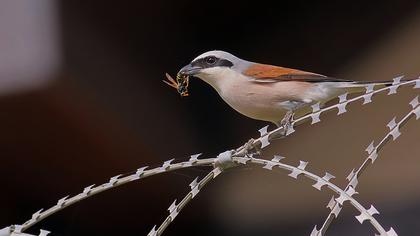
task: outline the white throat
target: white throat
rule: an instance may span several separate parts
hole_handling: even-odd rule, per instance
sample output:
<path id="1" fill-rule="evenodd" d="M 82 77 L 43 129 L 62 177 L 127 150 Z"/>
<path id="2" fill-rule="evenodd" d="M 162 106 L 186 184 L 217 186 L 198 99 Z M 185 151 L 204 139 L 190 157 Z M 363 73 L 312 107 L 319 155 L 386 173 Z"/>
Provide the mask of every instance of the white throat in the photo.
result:
<path id="1" fill-rule="evenodd" d="M 239 79 L 242 80 L 246 79 L 246 77 L 232 69 L 227 67 L 212 67 L 214 68 L 209 68 L 201 70 L 199 74 L 195 76 L 201 79 L 210 85 L 222 96 L 223 92 L 230 88 L 230 85 Z M 238 78 L 241 77 L 243 78 Z"/>

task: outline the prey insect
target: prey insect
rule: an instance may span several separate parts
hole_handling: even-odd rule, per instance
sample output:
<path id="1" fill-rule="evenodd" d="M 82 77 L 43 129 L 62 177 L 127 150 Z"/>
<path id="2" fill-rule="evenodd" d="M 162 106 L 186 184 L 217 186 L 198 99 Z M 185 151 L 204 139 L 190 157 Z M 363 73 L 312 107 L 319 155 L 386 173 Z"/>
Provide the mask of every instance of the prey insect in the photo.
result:
<path id="1" fill-rule="evenodd" d="M 164 82 L 168 85 L 176 89 L 180 95 L 182 97 L 189 96 L 188 92 L 189 78 L 188 76 L 185 76 L 178 74 L 177 73 L 176 80 L 175 80 L 167 73 L 166 72 L 166 77 L 168 80 L 169 81 L 163 80 L 163 82 Z"/>

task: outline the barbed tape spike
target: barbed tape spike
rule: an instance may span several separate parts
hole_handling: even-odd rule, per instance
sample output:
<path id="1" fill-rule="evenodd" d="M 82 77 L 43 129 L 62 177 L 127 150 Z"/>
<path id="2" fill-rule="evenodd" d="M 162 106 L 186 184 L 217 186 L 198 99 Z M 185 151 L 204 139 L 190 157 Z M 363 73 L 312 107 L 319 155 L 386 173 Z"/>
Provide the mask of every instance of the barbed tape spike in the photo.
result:
<path id="1" fill-rule="evenodd" d="M 392 86 L 389 87 L 389 91 L 388 95 L 395 94 L 397 93 L 397 90 L 400 84 L 401 84 L 401 79 L 405 76 L 400 76 L 393 79 L 393 81 Z"/>
<path id="2" fill-rule="evenodd" d="M 92 189 L 95 185 L 95 184 L 88 186 L 84 188 L 82 193 L 81 194 L 85 196 L 89 195 Z"/>
<path id="3" fill-rule="evenodd" d="M 370 159 L 372 163 L 377 160 L 378 154 L 376 148 L 371 152 L 373 153 L 369 154 L 368 159 Z"/>
<path id="4" fill-rule="evenodd" d="M 198 181 L 198 177 L 196 177 L 189 185 L 191 189 L 192 198 L 193 198 L 197 195 L 199 191 L 198 186 L 199 188 Z"/>
<path id="5" fill-rule="evenodd" d="M 404 75 L 400 75 L 402 76 L 399 76 L 393 79 L 393 81 L 392 85 L 399 85 L 401 83 L 401 79 L 405 78 L 404 77 Z"/>
<path id="6" fill-rule="evenodd" d="M 161 171 L 166 171 L 171 165 L 171 163 L 175 160 L 174 158 L 166 161 L 165 160 L 162 166 L 161 167 Z"/>
<path id="7" fill-rule="evenodd" d="M 197 162 L 198 161 L 198 157 L 202 155 L 202 153 L 197 154 L 191 155 L 189 161 L 191 164 Z"/>
<path id="8" fill-rule="evenodd" d="M 266 126 L 258 130 L 260 134 L 261 138 L 260 140 L 261 142 L 261 149 L 264 148 L 270 144 L 269 140 L 269 136 L 267 135 L 268 133 L 268 126 Z"/>
<path id="9" fill-rule="evenodd" d="M 420 119 L 420 106 L 419 106 L 414 110 L 413 111 L 413 112 L 416 116 L 416 120 Z"/>
<path id="10" fill-rule="evenodd" d="M 341 103 L 337 105 L 338 111 L 337 115 L 340 115 L 346 112 L 347 112 L 346 107 L 346 105 L 349 103 Z"/>
<path id="11" fill-rule="evenodd" d="M 396 121 L 396 117 L 394 117 L 387 125 L 387 127 L 390 129 L 388 130 L 392 130 L 397 124 Z"/>
<path id="12" fill-rule="evenodd" d="M 376 208 L 372 205 L 371 206 L 367 211 L 368 214 L 367 214 L 363 212 L 360 213 L 360 215 L 354 217 L 361 223 L 362 225 L 365 220 L 368 220 L 376 214 L 380 214 L 379 213 Z"/>
<path id="13" fill-rule="evenodd" d="M 319 236 L 320 231 L 317 229 L 317 225 L 315 225 L 310 235 L 311 236 Z"/>
<path id="14" fill-rule="evenodd" d="M 177 209 L 178 205 L 176 205 L 176 201 L 178 200 L 175 199 L 168 209 L 168 210 L 170 214 L 170 216 L 172 220 L 173 221 L 178 214 L 178 210 Z"/>
<path id="15" fill-rule="evenodd" d="M 46 236 L 52 232 L 45 230 L 43 230 L 41 228 L 39 236 Z"/>
<path id="16" fill-rule="evenodd" d="M 390 133 L 390 134 L 393 138 L 394 142 L 401 134 L 399 130 L 398 124 L 396 122 L 396 117 L 394 117 L 387 125 L 391 132 Z"/>
<path id="17" fill-rule="evenodd" d="M 413 109 L 417 107 L 420 103 L 419 102 L 419 96 L 416 96 L 409 104 L 411 105 Z"/>
<path id="18" fill-rule="evenodd" d="M 264 136 L 263 136 L 260 141 L 261 141 L 261 149 L 262 149 L 270 145 L 269 138 L 268 140 L 268 135 Z"/>
<path id="19" fill-rule="evenodd" d="M 268 162 L 262 167 L 262 168 L 270 170 L 272 170 L 273 167 L 280 165 L 280 163 L 276 162 L 278 163 Z"/>
<path id="20" fill-rule="evenodd" d="M 414 81 L 416 81 L 416 85 L 415 83 L 414 88 L 420 88 L 420 78 Z"/>
<path id="21" fill-rule="evenodd" d="M 326 208 L 330 208 L 328 209 L 332 210 L 336 203 L 334 196 L 332 196 L 326 207 Z"/>
<path id="22" fill-rule="evenodd" d="M 310 116 L 312 120 L 311 124 L 313 124 L 317 123 L 321 121 L 320 118 L 320 113 L 321 115 L 320 109 L 321 105 L 319 101 L 318 103 L 311 105 L 312 109 L 312 114 L 310 114 Z"/>
<path id="23" fill-rule="evenodd" d="M 320 111 L 320 105 L 321 107 L 320 102 L 317 103 L 312 105 L 311 106 L 314 114 L 315 113 L 317 112 Z"/>
<path id="24" fill-rule="evenodd" d="M 198 177 L 196 177 L 189 185 L 191 188 L 192 189 L 198 185 Z"/>
<path id="25" fill-rule="evenodd" d="M 260 136 L 266 135 L 268 131 L 268 126 L 269 125 L 265 126 L 262 128 L 258 130 L 260 134 Z"/>
<path id="26" fill-rule="evenodd" d="M 372 99 L 373 93 L 368 93 L 362 96 L 363 97 L 363 101 L 362 105 L 364 105 L 372 102 Z"/>
<path id="27" fill-rule="evenodd" d="M 335 201 L 341 205 L 343 205 L 344 202 L 348 200 L 349 200 L 347 196 L 344 195 L 346 194 L 340 193 L 339 197 L 334 199 L 336 200 Z"/>
<path id="28" fill-rule="evenodd" d="M 340 95 L 339 95 L 338 99 L 339 97 L 339 103 L 343 103 L 347 101 L 348 92 Z"/>
<path id="29" fill-rule="evenodd" d="M 149 167 L 147 166 L 142 167 L 137 169 L 135 175 L 131 178 L 131 182 L 132 181 L 140 179 L 140 177 L 144 174 L 145 170 Z"/>
<path id="30" fill-rule="evenodd" d="M 329 208 L 331 210 L 331 214 L 335 214 L 334 215 L 336 218 L 337 216 L 341 210 L 342 208 L 336 201 L 334 197 L 333 195 L 325 208 Z"/>
<path id="31" fill-rule="evenodd" d="M 354 188 L 352 186 L 348 186 L 350 187 L 345 191 L 345 194 L 341 193 L 340 192 L 340 196 L 334 200 L 337 202 L 341 205 L 343 205 L 344 202 L 350 200 L 349 197 L 352 197 L 353 195 L 359 193 L 357 192 L 356 192 Z"/>
<path id="32" fill-rule="evenodd" d="M 347 195 L 349 195 L 351 197 L 356 194 L 358 194 L 358 193 L 352 186 L 348 186 L 350 187 L 345 191 Z"/>
<path id="33" fill-rule="evenodd" d="M 295 132 L 295 130 L 293 126 L 293 124 L 289 126 L 288 125 L 286 132 L 286 136 L 288 136 L 293 133 Z M 268 135 L 267 136 L 268 138 Z"/>
<path id="34" fill-rule="evenodd" d="M 342 208 L 343 207 L 338 204 L 336 204 L 335 207 L 334 206 L 332 210 L 331 208 L 331 214 L 334 215 L 335 218 L 337 218 Z"/>
<path id="35" fill-rule="evenodd" d="M 346 178 L 349 182 L 349 184 L 347 185 L 354 187 L 352 188 L 356 188 L 358 184 L 357 171 L 356 173 L 355 169 L 352 169 L 352 170 L 348 176 Z"/>
<path id="36" fill-rule="evenodd" d="M 114 186 L 114 184 L 118 182 L 120 176 L 121 178 L 122 174 L 120 174 L 115 176 L 114 176 L 110 178 L 108 183 L 105 184 L 105 187 L 110 187 Z"/>
<path id="37" fill-rule="evenodd" d="M 311 120 L 311 124 L 313 124 L 317 123 L 321 121 L 320 118 L 320 114 L 322 113 L 318 112 L 316 113 L 314 113 L 310 115 L 312 122 Z"/>
<path id="38" fill-rule="evenodd" d="M 373 140 L 365 150 L 368 154 L 371 154 L 375 148 L 374 143 L 374 142 Z"/>
<path id="39" fill-rule="evenodd" d="M 368 210 L 367 210 L 369 214 L 373 216 L 373 215 L 378 214 L 379 214 L 379 213 L 376 208 L 372 205 L 371 206 Z"/>
<path id="40" fill-rule="evenodd" d="M 392 130 L 390 134 L 393 138 L 393 142 L 394 141 L 401 135 L 401 133 L 398 126 L 396 127 Z"/>
<path id="41" fill-rule="evenodd" d="M 366 94 L 370 93 L 374 91 L 374 86 L 376 85 L 372 84 L 368 84 L 365 88 L 366 88 Z"/>
<path id="42" fill-rule="evenodd" d="M 59 199 L 56 205 L 56 206 L 60 207 L 64 206 L 66 202 L 68 197 L 70 196 L 68 195 L 64 197 L 60 199 Z"/>
<path id="43" fill-rule="evenodd" d="M 353 178 L 356 173 L 354 167 L 346 178 L 349 182 L 352 178 Z"/>
<path id="44" fill-rule="evenodd" d="M 38 219 L 40 215 L 43 210 L 44 209 L 41 209 L 37 211 L 38 212 L 33 213 L 32 218 L 32 220 L 37 220 Z"/>
<path id="45" fill-rule="evenodd" d="M 278 155 L 274 155 L 273 159 L 271 161 L 279 163 L 280 161 L 286 158 L 286 157 Z"/>
<path id="46" fill-rule="evenodd" d="M 306 167 L 308 163 L 309 162 L 300 161 L 300 163 L 298 167 L 293 168 L 292 172 L 289 174 L 287 175 L 293 178 L 297 179 L 298 176 L 303 173 L 303 169 L 304 171 Z"/>
<path id="47" fill-rule="evenodd" d="M 298 167 L 296 168 L 303 170 L 305 170 L 306 166 L 307 166 L 308 162 L 302 161 L 300 159 L 300 163 Z"/>
<path id="48" fill-rule="evenodd" d="M 319 190 L 321 190 L 322 186 L 326 185 L 327 183 L 325 182 L 330 182 L 328 181 L 332 179 L 336 177 L 332 175 L 327 172 L 326 172 L 323 178 L 322 176 L 322 179 L 317 179 L 317 182 L 311 186 L 313 186 L 313 187 Z"/>
<path id="49" fill-rule="evenodd" d="M 148 236 L 156 236 L 157 235 L 156 226 L 155 224 L 154 226 L 150 232 L 149 231 Z"/>

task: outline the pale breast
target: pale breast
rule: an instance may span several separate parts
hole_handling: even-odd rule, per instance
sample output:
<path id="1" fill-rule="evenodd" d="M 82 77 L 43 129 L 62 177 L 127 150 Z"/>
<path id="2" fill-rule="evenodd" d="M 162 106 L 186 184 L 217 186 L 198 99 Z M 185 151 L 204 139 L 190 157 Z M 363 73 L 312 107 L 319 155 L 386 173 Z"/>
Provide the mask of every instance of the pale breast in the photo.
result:
<path id="1" fill-rule="evenodd" d="M 230 105 L 234 109 L 240 113 L 251 118 L 260 120 L 269 121 L 275 123 L 281 120 L 287 111 L 296 109 L 297 107 L 301 108 L 303 104 L 310 104 L 314 101 L 319 101 L 319 96 L 326 95 L 312 83 L 299 81 L 261 82 L 257 82 L 237 72 L 227 68 L 208 68 L 198 76 L 215 88 L 224 101 Z"/>
<path id="2" fill-rule="evenodd" d="M 298 105 L 296 102 L 300 102 L 302 98 L 303 89 L 292 82 L 264 83 L 258 83 L 251 81 L 246 78 L 238 78 L 229 82 L 224 85 L 220 92 L 221 97 L 233 108 L 244 115 L 255 119 L 269 121 L 274 123 L 280 121 L 288 110 L 294 109 Z"/>

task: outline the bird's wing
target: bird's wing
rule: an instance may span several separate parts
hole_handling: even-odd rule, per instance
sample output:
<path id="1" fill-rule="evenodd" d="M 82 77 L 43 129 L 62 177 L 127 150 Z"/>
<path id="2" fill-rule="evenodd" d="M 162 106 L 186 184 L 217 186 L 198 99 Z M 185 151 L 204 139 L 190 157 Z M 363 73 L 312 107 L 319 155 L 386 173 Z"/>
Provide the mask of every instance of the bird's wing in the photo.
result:
<path id="1" fill-rule="evenodd" d="M 311 83 L 318 82 L 352 82 L 347 80 L 342 80 L 329 77 L 319 74 L 293 69 L 282 67 L 263 64 L 253 64 L 248 69 L 243 72 L 243 74 L 249 77 L 254 81 L 264 83 L 274 83 L 284 81 L 290 81 L 313 82 Z"/>

